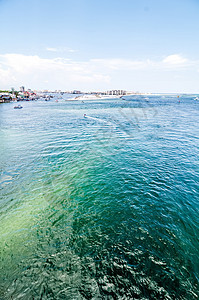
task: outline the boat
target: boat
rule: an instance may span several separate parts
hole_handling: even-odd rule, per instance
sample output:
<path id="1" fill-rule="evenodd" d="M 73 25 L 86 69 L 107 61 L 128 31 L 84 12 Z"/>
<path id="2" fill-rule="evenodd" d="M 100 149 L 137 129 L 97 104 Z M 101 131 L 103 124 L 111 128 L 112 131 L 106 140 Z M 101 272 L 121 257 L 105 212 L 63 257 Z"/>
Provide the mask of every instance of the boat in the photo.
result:
<path id="1" fill-rule="evenodd" d="M 196 97 L 193 99 L 199 101 L 199 97 Z"/>
<path id="2" fill-rule="evenodd" d="M 14 109 L 20 109 L 24 108 L 20 105 L 16 105 L 18 106 L 14 106 Z"/>

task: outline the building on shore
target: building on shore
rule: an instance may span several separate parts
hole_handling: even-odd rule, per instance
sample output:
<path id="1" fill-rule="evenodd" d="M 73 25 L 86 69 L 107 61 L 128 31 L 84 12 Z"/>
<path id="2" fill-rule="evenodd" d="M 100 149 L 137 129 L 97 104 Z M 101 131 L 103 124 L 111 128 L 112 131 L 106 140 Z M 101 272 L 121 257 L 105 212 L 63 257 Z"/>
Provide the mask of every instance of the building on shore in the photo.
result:
<path id="1" fill-rule="evenodd" d="M 9 93 L 0 93 L 0 103 L 8 103 L 12 101 L 12 95 Z"/>
<path id="2" fill-rule="evenodd" d="M 20 92 L 23 92 L 21 93 L 25 92 L 25 87 L 23 86 L 20 87 Z"/>

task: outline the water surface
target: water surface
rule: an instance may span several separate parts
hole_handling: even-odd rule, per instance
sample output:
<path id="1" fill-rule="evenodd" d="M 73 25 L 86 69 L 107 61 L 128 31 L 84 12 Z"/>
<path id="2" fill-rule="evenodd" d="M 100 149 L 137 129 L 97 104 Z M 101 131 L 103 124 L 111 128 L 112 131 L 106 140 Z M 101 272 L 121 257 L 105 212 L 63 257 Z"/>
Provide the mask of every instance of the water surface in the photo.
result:
<path id="1" fill-rule="evenodd" d="M 180 96 L 180 103 L 177 96 L 141 96 L 127 97 L 126 100 L 70 101 L 60 100 L 55 103 L 55 98 L 50 101 L 22 102 L 22 110 L 13 110 L 14 103 L 0 105 L 0 261 L 1 265 L 0 280 L 0 299 L 171 299 L 198 299 L 199 253 L 199 224 L 198 219 L 199 201 L 199 163 L 198 159 L 199 143 L 199 104 L 192 95 Z"/>

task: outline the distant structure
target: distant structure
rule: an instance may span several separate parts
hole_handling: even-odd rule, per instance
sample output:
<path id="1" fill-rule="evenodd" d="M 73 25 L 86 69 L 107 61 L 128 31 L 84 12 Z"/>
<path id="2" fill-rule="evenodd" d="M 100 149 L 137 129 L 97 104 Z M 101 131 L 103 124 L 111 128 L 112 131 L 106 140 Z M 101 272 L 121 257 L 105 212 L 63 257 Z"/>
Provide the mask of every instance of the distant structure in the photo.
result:
<path id="1" fill-rule="evenodd" d="M 73 89 L 72 94 L 81 94 L 81 91 L 75 90 L 74 91 Z"/>
<path id="2" fill-rule="evenodd" d="M 110 90 L 112 91 L 107 91 L 106 94 L 109 95 L 126 95 L 126 91 L 122 90 Z"/>
<path id="3" fill-rule="evenodd" d="M 12 94 L 13 96 L 14 94 L 14 88 L 13 87 L 11 88 Z"/>
<path id="4" fill-rule="evenodd" d="M 25 87 L 23 86 L 20 87 L 20 92 L 25 92 Z"/>

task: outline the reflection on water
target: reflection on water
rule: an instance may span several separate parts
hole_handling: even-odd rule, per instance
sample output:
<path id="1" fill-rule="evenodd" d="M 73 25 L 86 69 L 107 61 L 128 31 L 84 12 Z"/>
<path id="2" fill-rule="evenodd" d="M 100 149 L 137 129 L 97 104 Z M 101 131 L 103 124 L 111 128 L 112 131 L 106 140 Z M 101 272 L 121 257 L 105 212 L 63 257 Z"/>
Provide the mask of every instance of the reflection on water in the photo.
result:
<path id="1" fill-rule="evenodd" d="M 113 100 L 74 102 L 40 102 L 24 103 L 23 110 L 15 111 L 12 104 L 4 104 L 0 106 L 0 156 L 0 253 L 2 270 L 0 274 L 0 298 L 5 299 L 198 299 L 198 257 L 199 253 L 198 232 L 198 159 L 198 123 L 199 111 L 196 101 L 187 96 L 182 98 L 180 105 L 175 97 L 151 97 L 147 100 L 140 96 L 126 100 Z"/>

